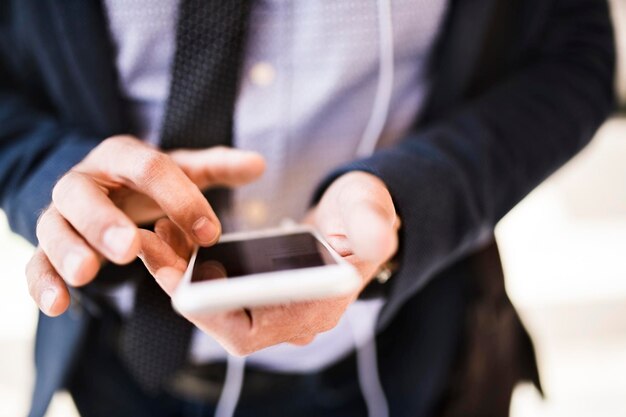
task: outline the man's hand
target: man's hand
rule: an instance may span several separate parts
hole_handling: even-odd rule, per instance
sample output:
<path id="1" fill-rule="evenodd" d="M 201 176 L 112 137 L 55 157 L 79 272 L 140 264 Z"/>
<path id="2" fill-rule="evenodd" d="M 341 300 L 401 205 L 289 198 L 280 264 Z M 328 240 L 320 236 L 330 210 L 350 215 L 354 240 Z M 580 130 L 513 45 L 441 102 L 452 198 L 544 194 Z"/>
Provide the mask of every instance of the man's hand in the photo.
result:
<path id="1" fill-rule="evenodd" d="M 150 222 L 164 216 L 170 219 L 187 239 L 201 245 L 210 245 L 219 238 L 222 226 L 200 190 L 213 186 L 238 186 L 258 178 L 264 170 L 264 161 L 258 154 L 220 147 L 197 151 L 179 150 L 166 155 L 132 137 L 120 136 L 105 140 L 63 177 L 57 183 L 52 194 L 52 202 L 39 219 L 37 230 L 39 246 L 27 266 L 26 272 L 30 294 L 44 313 L 53 316 L 63 313 L 69 305 L 70 297 L 66 285 L 79 286 L 87 284 L 95 277 L 103 258 L 118 264 L 126 264 L 135 259 L 141 248 L 138 224 Z"/>
<path id="2" fill-rule="evenodd" d="M 246 355 L 269 346 L 285 342 L 301 345 L 310 343 L 316 335 L 335 327 L 348 306 L 354 301 L 384 263 L 394 255 L 397 249 L 397 232 L 399 224 L 389 192 L 379 178 L 363 172 L 351 172 L 340 177 L 329 187 L 316 207 L 310 212 L 305 221 L 318 228 L 334 249 L 358 270 L 362 278 L 362 288 L 344 297 L 307 302 L 234 311 L 209 315 L 191 315 L 185 316 L 198 327 L 213 337 L 233 355 Z M 163 289 L 170 295 L 179 283 L 187 264 L 191 245 L 178 226 L 167 219 L 158 221 L 154 232 L 142 231 L 142 247 L 140 256 Z"/>

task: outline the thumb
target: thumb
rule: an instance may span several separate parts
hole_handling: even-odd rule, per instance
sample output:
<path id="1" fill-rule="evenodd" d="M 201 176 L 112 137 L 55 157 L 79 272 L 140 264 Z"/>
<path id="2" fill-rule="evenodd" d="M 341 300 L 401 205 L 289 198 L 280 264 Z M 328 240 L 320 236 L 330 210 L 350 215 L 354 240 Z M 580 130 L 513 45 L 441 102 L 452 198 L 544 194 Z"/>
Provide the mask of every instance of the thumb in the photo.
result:
<path id="1" fill-rule="evenodd" d="M 200 189 L 218 186 L 234 187 L 244 185 L 259 178 L 265 170 L 265 160 L 259 153 L 220 146 L 201 150 L 176 150 L 169 154 L 171 158 Z"/>
<path id="2" fill-rule="evenodd" d="M 394 255 L 398 248 L 397 226 L 397 218 L 391 197 L 381 180 L 369 174 L 359 173 L 362 177 L 362 181 L 353 183 L 350 187 L 343 190 L 341 199 L 343 200 L 340 206 L 347 237 L 354 253 L 361 259 L 375 263 L 382 264 Z"/>
<path id="3" fill-rule="evenodd" d="M 354 253 L 361 259 L 376 263 L 382 264 L 393 256 L 397 249 L 398 244 L 397 233 L 392 221 L 386 215 L 376 203 L 354 206 L 349 216 L 345 217 L 346 234 Z"/>

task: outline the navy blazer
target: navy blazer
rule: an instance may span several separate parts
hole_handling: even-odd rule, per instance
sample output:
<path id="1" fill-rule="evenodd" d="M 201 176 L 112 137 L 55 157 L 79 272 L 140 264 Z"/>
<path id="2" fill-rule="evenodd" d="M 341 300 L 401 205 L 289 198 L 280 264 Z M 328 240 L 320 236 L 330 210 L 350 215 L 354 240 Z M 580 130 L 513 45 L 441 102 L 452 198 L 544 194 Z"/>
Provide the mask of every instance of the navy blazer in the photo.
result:
<path id="1" fill-rule="evenodd" d="M 379 176 L 389 188 L 403 225 L 400 238 L 399 271 L 388 284 L 388 300 L 379 320 L 381 375 L 392 404 L 392 415 L 420 415 L 435 410 L 442 398 L 460 397 L 449 375 L 462 382 L 462 364 L 473 360 L 458 354 L 478 332 L 469 319 L 490 296 L 496 315 L 511 308 L 503 289 L 501 268 L 493 244 L 493 229 L 497 221 L 542 180 L 581 149 L 613 108 L 614 43 L 606 0 L 453 0 L 431 69 L 433 85 L 426 110 L 407 137 L 396 146 L 341 168 L 320 185 L 320 190 L 339 174 L 353 169 L 364 170 Z M 100 0 L 5 0 L 0 3 L 0 202 L 13 230 L 36 244 L 35 227 L 39 213 L 49 204 L 52 187 L 60 177 L 106 137 L 131 131 L 132 127 L 118 87 L 113 52 Z M 58 319 L 41 317 L 37 334 L 37 375 L 32 416 L 42 416 L 54 390 L 62 387 L 78 354 L 90 317 L 77 301 L 75 307 Z M 516 318 L 503 333 L 520 340 L 522 356 L 532 357 L 532 348 Z M 415 390 L 434 393 L 426 399 L 415 400 Z M 479 395 L 495 396 L 493 382 Z M 507 375 L 512 384 L 526 374 Z M 471 382 L 489 380 L 483 373 Z M 486 291 L 485 282 L 499 290 Z"/>

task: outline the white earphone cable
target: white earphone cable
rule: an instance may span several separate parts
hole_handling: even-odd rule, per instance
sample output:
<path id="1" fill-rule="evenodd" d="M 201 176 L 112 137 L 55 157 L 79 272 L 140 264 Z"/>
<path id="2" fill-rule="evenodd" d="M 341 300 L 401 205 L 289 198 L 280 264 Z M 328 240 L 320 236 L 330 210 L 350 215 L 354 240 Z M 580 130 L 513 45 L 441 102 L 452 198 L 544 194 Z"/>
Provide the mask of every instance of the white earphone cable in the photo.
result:
<path id="1" fill-rule="evenodd" d="M 374 151 L 383 131 L 388 114 L 393 91 L 394 79 L 394 51 L 393 24 L 391 4 L 391 0 L 378 0 L 377 5 L 378 10 L 379 32 L 379 78 L 371 116 L 365 129 L 362 137 L 357 147 L 356 156 L 360 158 L 370 156 Z"/>
<path id="2" fill-rule="evenodd" d="M 379 42 L 380 54 L 378 85 L 371 116 L 357 149 L 356 156 L 362 158 L 373 154 L 384 128 L 387 119 L 393 91 L 394 77 L 394 50 L 393 27 L 391 0 L 378 0 Z M 357 368 L 360 387 L 367 407 L 369 417 L 389 417 L 388 401 L 381 383 L 378 368 L 375 325 L 377 316 L 373 318 L 369 328 L 361 328 L 359 318 L 354 316 L 358 313 L 349 308 L 346 315 L 352 331 L 356 350 Z M 373 300 L 369 302 L 382 303 L 378 306 L 382 308 L 383 300 Z"/>
<path id="3" fill-rule="evenodd" d="M 216 407 L 215 417 L 233 417 L 241 392 L 243 384 L 245 369 L 245 357 L 238 357 L 228 354 L 227 361 L 227 368 L 225 380 L 219 400 Z"/>

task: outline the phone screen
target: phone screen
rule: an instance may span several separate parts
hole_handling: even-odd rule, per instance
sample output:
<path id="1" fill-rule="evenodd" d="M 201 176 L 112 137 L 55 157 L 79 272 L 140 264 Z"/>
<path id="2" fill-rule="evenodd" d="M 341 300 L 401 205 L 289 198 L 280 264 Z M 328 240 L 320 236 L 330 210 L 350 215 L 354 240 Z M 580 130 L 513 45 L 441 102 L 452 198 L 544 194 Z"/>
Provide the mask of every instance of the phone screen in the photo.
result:
<path id="1" fill-rule="evenodd" d="M 255 274 L 336 264 L 332 256 L 324 245 L 309 232 L 298 233 L 233 241 L 223 242 L 207 248 L 203 247 L 199 248 L 193 270 L 191 282 L 199 282 L 222 278 L 235 278 Z"/>

